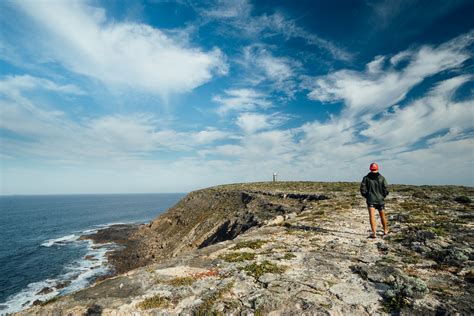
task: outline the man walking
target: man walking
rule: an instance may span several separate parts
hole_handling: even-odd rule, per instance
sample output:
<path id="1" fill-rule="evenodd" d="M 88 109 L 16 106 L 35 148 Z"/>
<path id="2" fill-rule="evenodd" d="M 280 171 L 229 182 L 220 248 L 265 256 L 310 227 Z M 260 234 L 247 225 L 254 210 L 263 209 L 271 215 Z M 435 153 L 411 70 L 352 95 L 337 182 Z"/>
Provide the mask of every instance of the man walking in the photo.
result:
<path id="1" fill-rule="evenodd" d="M 376 233 L 375 210 L 376 208 L 379 212 L 384 232 L 383 235 L 384 238 L 388 233 L 388 226 L 387 221 L 384 210 L 385 206 L 384 198 L 389 194 L 387 187 L 388 185 L 386 179 L 378 172 L 379 168 L 376 162 L 370 165 L 370 172 L 363 179 L 360 186 L 360 192 L 366 199 L 367 204 L 369 213 L 369 217 L 372 233 L 368 238 L 376 238 Z"/>

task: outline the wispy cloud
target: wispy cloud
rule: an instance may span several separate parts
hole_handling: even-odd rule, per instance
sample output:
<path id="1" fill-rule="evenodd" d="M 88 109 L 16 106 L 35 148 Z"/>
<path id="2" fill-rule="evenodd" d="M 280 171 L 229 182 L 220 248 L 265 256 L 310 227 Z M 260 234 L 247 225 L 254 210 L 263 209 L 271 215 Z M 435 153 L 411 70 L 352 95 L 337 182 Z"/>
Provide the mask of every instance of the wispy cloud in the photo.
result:
<path id="1" fill-rule="evenodd" d="M 453 101 L 453 93 L 462 85 L 472 79 L 469 75 L 455 77 L 444 81 L 439 84 L 429 93 L 425 97 L 421 98 L 402 108 L 396 108 L 394 112 L 386 113 L 377 120 L 371 120 L 367 121 L 368 127 L 361 134 L 384 144 L 384 147 L 396 147 L 408 146 L 416 143 L 428 136 L 447 130 L 451 130 L 450 136 L 454 136 L 453 131 L 457 135 L 472 128 L 472 115 L 468 115 L 474 107 L 474 100 L 470 99 L 465 101 Z M 442 140 L 438 137 L 438 142 Z"/>
<path id="2" fill-rule="evenodd" d="M 50 80 L 43 78 L 36 77 L 29 75 L 19 75 L 15 76 L 6 76 L 0 79 L 0 91 L 3 93 L 16 92 L 20 90 L 42 89 L 62 93 L 67 94 L 78 95 L 82 95 L 86 93 L 80 89 L 80 88 L 72 84 L 63 84 L 65 85 L 58 84 Z"/>
<path id="3" fill-rule="evenodd" d="M 354 116 L 369 112 L 373 114 L 380 112 L 402 100 L 413 87 L 429 77 L 444 71 L 458 68 L 471 57 L 466 48 L 474 42 L 474 32 L 470 32 L 436 47 L 428 46 L 422 46 L 417 49 L 402 52 L 394 56 L 389 60 L 383 56 L 376 57 L 372 62 L 368 63 L 365 71 L 340 70 L 318 78 L 314 82 L 314 87 L 308 95 L 310 99 L 326 102 L 342 101 L 346 104 L 345 115 Z M 403 60 L 407 61 L 407 65 L 401 68 L 399 63 Z"/>
<path id="4" fill-rule="evenodd" d="M 50 1 L 46 2 L 22 1 L 13 4 L 37 23 L 36 27 L 27 31 L 42 34 L 41 39 L 37 44 L 39 48 L 37 51 L 58 62 L 71 71 L 96 79 L 111 87 L 139 89 L 166 98 L 169 94 L 187 92 L 209 81 L 216 75 L 226 74 L 227 67 L 223 53 L 217 48 L 207 51 L 173 39 L 160 30 L 144 24 L 115 21 L 107 18 L 105 10 L 80 1 Z"/>
<path id="5" fill-rule="evenodd" d="M 300 62 L 291 58 L 283 56 L 276 56 L 264 45 L 251 45 L 244 48 L 242 59 L 238 61 L 245 68 L 244 81 L 254 85 L 263 84 L 265 88 L 273 90 L 274 93 L 284 93 L 287 97 L 292 98 L 299 89 L 297 82 L 297 77 L 302 70 L 303 66 Z"/>
<path id="6" fill-rule="evenodd" d="M 229 133 L 211 127 L 195 131 L 177 131 L 173 129 L 160 127 L 160 122 L 155 115 L 147 113 L 134 113 L 126 115 L 116 114 L 109 114 L 91 118 L 72 119 L 65 112 L 57 110 L 50 106 L 37 104 L 24 95 L 23 91 L 32 89 L 41 90 L 53 88 L 56 93 L 78 93 L 73 86 L 61 86 L 49 80 L 27 76 L 11 76 L 1 82 L 0 89 L 0 128 L 9 131 L 14 137 L 1 137 L 2 151 L 18 158 L 30 157 L 55 160 L 64 159 L 82 161 L 116 160 L 151 157 L 154 153 L 166 151 L 189 151 L 198 146 L 209 144 L 227 137 Z"/>
<path id="7" fill-rule="evenodd" d="M 247 134 L 251 134 L 257 131 L 269 129 L 274 129 L 283 123 L 288 120 L 288 117 L 279 113 L 266 114 L 258 113 L 243 113 L 238 116 L 236 120 L 236 124 Z"/>
<path id="8" fill-rule="evenodd" d="M 225 90 L 225 96 L 219 95 L 213 97 L 213 101 L 221 105 L 218 107 L 217 112 L 222 115 L 223 115 L 231 111 L 245 111 L 254 110 L 258 108 L 266 109 L 271 107 L 272 103 L 268 100 L 266 95 L 253 89 L 244 88 L 240 89 L 233 89 Z"/>
<path id="9" fill-rule="evenodd" d="M 335 59 L 339 60 L 348 61 L 352 60 L 352 55 L 344 49 L 332 42 L 306 30 L 282 12 L 277 12 L 270 14 L 252 15 L 253 5 L 248 1 L 224 1 L 220 0 L 210 5 L 198 8 L 198 10 L 202 16 L 209 18 L 214 19 L 228 27 L 227 31 L 238 37 L 263 38 L 269 38 L 277 35 L 287 40 L 295 38 L 303 39 L 307 44 L 318 47 Z"/>
<path id="10" fill-rule="evenodd" d="M 200 13 L 205 16 L 215 18 L 228 19 L 232 19 L 250 15 L 252 8 L 249 2 L 245 0 L 241 1 L 218 0 L 216 4 L 213 5 L 209 8 L 205 10 L 201 10 Z"/>

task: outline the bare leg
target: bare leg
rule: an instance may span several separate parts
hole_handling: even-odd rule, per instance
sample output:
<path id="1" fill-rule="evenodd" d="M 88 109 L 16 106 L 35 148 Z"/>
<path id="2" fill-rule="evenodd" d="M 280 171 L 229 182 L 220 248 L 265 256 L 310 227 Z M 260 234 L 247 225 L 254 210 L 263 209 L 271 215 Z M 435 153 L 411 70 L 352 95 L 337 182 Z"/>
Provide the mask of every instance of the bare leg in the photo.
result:
<path id="1" fill-rule="evenodd" d="M 368 208 L 369 214 L 369 219 L 372 232 L 372 234 L 375 238 L 376 234 L 376 229 L 375 212 L 375 208 L 371 207 Z"/>
<path id="2" fill-rule="evenodd" d="M 386 218 L 384 210 L 380 210 L 379 213 L 384 232 L 384 235 L 388 234 L 389 231 L 388 228 L 387 218 Z"/>

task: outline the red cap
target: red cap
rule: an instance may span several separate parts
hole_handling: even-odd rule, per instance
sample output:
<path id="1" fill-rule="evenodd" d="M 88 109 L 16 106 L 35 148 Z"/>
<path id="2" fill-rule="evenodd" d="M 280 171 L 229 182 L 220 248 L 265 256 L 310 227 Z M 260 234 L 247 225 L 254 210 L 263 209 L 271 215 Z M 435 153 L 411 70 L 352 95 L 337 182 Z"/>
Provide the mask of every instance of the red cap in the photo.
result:
<path id="1" fill-rule="evenodd" d="M 370 170 L 373 171 L 378 171 L 379 167 L 378 167 L 377 163 L 371 163 L 370 166 Z"/>

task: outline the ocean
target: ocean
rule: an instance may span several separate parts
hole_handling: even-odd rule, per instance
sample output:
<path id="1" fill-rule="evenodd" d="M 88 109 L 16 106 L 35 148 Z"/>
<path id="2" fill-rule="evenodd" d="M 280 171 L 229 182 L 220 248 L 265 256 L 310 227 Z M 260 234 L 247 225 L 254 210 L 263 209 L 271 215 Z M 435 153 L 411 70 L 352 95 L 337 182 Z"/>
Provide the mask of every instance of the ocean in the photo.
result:
<path id="1" fill-rule="evenodd" d="M 0 314 L 11 313 L 31 306 L 36 300 L 45 301 L 58 295 L 62 295 L 76 291 L 87 286 L 97 277 L 109 273 L 111 268 L 107 264 L 105 255 L 107 251 L 113 248 L 113 244 L 94 245 L 88 240 L 78 240 L 81 235 L 93 233 L 99 229 L 115 224 L 124 223 L 144 223 L 148 222 L 180 200 L 185 194 L 129 194 L 83 195 L 13 196 L 0 196 Z"/>

